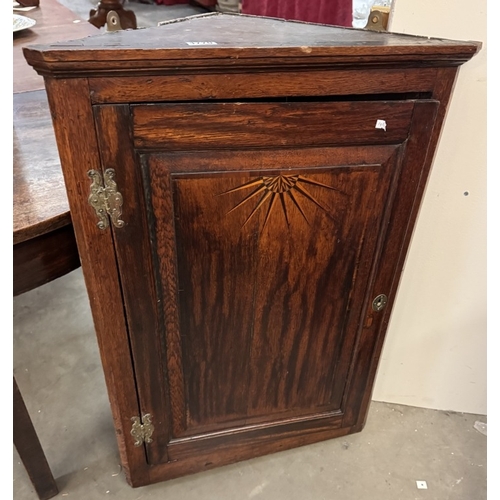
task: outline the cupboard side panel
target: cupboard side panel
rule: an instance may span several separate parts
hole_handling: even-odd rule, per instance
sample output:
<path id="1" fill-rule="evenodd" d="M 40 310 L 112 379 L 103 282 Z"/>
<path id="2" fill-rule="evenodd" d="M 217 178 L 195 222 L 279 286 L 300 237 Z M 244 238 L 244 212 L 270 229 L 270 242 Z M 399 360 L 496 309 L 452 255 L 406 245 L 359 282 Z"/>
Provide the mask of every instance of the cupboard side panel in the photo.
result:
<path id="1" fill-rule="evenodd" d="M 111 231 L 98 229 L 96 214 L 88 202 L 91 183 L 87 173 L 91 169 L 101 171 L 98 145 L 89 93 L 88 82 L 84 79 L 56 79 L 46 78 L 45 82 L 73 223 L 94 322 L 110 402 L 114 421 L 121 461 L 129 483 L 133 485 L 149 480 L 144 447 L 135 447 L 130 433 L 132 416 L 139 414 L 139 405 L 137 400 L 134 375 L 114 247 Z"/>
<path id="2" fill-rule="evenodd" d="M 416 183 L 414 202 L 412 206 L 410 218 L 403 237 L 396 234 L 387 240 L 386 247 L 389 248 L 398 237 L 403 238 L 397 266 L 394 274 L 390 292 L 393 299 L 389 303 L 382 320 L 380 330 L 381 334 L 375 347 L 369 382 L 370 389 L 365 394 L 360 413 L 361 417 L 355 426 L 361 429 L 365 425 L 367 411 L 386 332 L 389 324 L 392 309 L 411 240 L 417 221 L 418 214 L 423 198 L 444 123 L 449 103 L 459 70 L 457 67 L 444 67 L 438 69 L 432 96 L 436 103 L 437 109 L 433 112 L 425 109 L 424 102 L 417 102 L 418 106 L 415 110 L 414 117 L 419 120 L 412 125 L 410 133 L 411 140 L 410 144 L 412 149 L 407 156 L 416 162 L 421 161 L 420 177 L 409 179 Z M 398 204 L 404 205 L 409 201 L 404 197 L 398 197 Z M 421 126 L 423 137 L 413 136 L 414 131 L 418 130 Z"/>
<path id="3" fill-rule="evenodd" d="M 346 404 L 345 425 L 351 425 L 361 429 L 365 423 L 379 359 L 390 315 L 394 302 L 398 285 L 409 244 L 411 233 L 414 227 L 423 189 L 430 168 L 429 142 L 435 129 L 436 115 L 439 105 L 437 101 L 416 102 L 409 138 L 407 144 L 400 177 L 396 191 L 394 204 L 387 222 L 388 230 L 380 251 L 382 257 L 373 282 L 370 296 L 374 297 L 381 293 L 388 295 L 388 305 L 379 313 L 372 309 L 371 304 L 367 304 L 365 318 L 354 365 L 353 377 L 359 379 L 359 384 L 347 397 Z M 369 363 L 371 369 L 365 373 L 359 373 L 358 367 L 364 363 Z"/>

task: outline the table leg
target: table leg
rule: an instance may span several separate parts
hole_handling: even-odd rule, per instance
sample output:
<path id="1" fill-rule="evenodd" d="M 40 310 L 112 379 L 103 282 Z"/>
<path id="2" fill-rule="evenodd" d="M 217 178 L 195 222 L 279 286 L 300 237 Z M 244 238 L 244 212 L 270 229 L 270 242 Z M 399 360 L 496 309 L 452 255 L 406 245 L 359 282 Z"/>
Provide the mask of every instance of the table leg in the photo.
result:
<path id="1" fill-rule="evenodd" d="M 47 500 L 57 495 L 59 491 L 34 428 L 20 391 L 14 377 L 13 404 L 13 430 L 14 444 L 23 463 L 40 500 Z"/>

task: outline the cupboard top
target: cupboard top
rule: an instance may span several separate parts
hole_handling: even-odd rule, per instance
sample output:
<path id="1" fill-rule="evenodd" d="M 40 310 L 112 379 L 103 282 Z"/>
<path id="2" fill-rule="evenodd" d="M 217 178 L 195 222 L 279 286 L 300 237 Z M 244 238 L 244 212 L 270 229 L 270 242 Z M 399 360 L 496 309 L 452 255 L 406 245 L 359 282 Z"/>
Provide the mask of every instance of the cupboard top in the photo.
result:
<path id="1" fill-rule="evenodd" d="M 252 68 L 357 66 L 456 66 L 470 59 L 481 47 L 481 42 L 468 42 L 390 33 L 379 33 L 363 30 L 252 16 L 212 13 L 167 22 L 157 27 L 108 33 L 66 42 L 24 48 L 25 59 L 40 73 L 52 76 L 69 77 L 107 74 L 122 75 L 132 72 L 154 73 L 160 71 L 199 70 L 205 68 Z"/>

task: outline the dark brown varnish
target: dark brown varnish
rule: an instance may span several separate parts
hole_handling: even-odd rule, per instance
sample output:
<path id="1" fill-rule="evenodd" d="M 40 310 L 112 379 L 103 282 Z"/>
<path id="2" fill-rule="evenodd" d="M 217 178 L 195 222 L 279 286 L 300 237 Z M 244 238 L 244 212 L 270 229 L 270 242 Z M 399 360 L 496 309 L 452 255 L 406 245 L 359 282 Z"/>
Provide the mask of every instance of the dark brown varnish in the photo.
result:
<path id="1" fill-rule="evenodd" d="M 14 377 L 13 382 L 13 438 L 14 444 L 25 467 L 27 473 L 40 500 L 47 500 L 57 495 L 59 491 L 40 443 L 39 439 L 28 412 L 21 393 Z"/>
<path id="2" fill-rule="evenodd" d="M 13 246 L 13 291 L 15 295 L 28 291 L 74 270 L 80 265 L 58 153 L 44 86 L 43 78 L 32 70 L 23 56 L 23 46 L 36 43 L 51 43 L 71 37 L 76 38 L 98 33 L 97 29 L 87 22 L 75 23 L 75 14 L 55 0 L 43 0 L 42 5 L 28 14 L 36 21 L 36 28 L 15 32 L 13 36 Z"/>
<path id="3" fill-rule="evenodd" d="M 362 430 L 365 422 L 379 358 L 394 298 L 458 66 L 474 55 L 480 44 L 363 31 L 253 17 L 214 14 L 198 16 L 148 30 L 129 31 L 24 50 L 29 63 L 44 76 L 78 245 L 92 310 L 123 463 L 130 485 L 139 486 Z M 101 230 L 87 200 L 90 182 L 86 172 L 113 168 L 123 203 L 124 227 Z M 130 418 L 150 413 L 155 428 L 151 443 L 134 448 Z M 381 292 L 389 297 L 387 308 L 377 313 L 370 304 Z M 211 42 L 198 47 L 190 42 Z M 382 119 L 387 129 L 375 126 Z"/>

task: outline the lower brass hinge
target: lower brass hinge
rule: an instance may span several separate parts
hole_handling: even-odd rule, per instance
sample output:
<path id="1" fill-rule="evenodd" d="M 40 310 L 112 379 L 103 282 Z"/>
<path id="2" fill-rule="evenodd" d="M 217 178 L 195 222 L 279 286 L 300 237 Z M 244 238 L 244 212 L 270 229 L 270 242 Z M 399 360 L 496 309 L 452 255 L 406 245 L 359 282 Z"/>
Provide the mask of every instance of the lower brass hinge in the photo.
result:
<path id="1" fill-rule="evenodd" d="M 152 436 L 154 429 L 154 427 L 151 421 L 152 417 L 149 413 L 142 416 L 142 424 L 140 417 L 136 416 L 131 418 L 132 422 L 131 435 L 135 438 L 134 446 L 138 447 L 145 443 L 149 444 L 153 442 Z"/>

